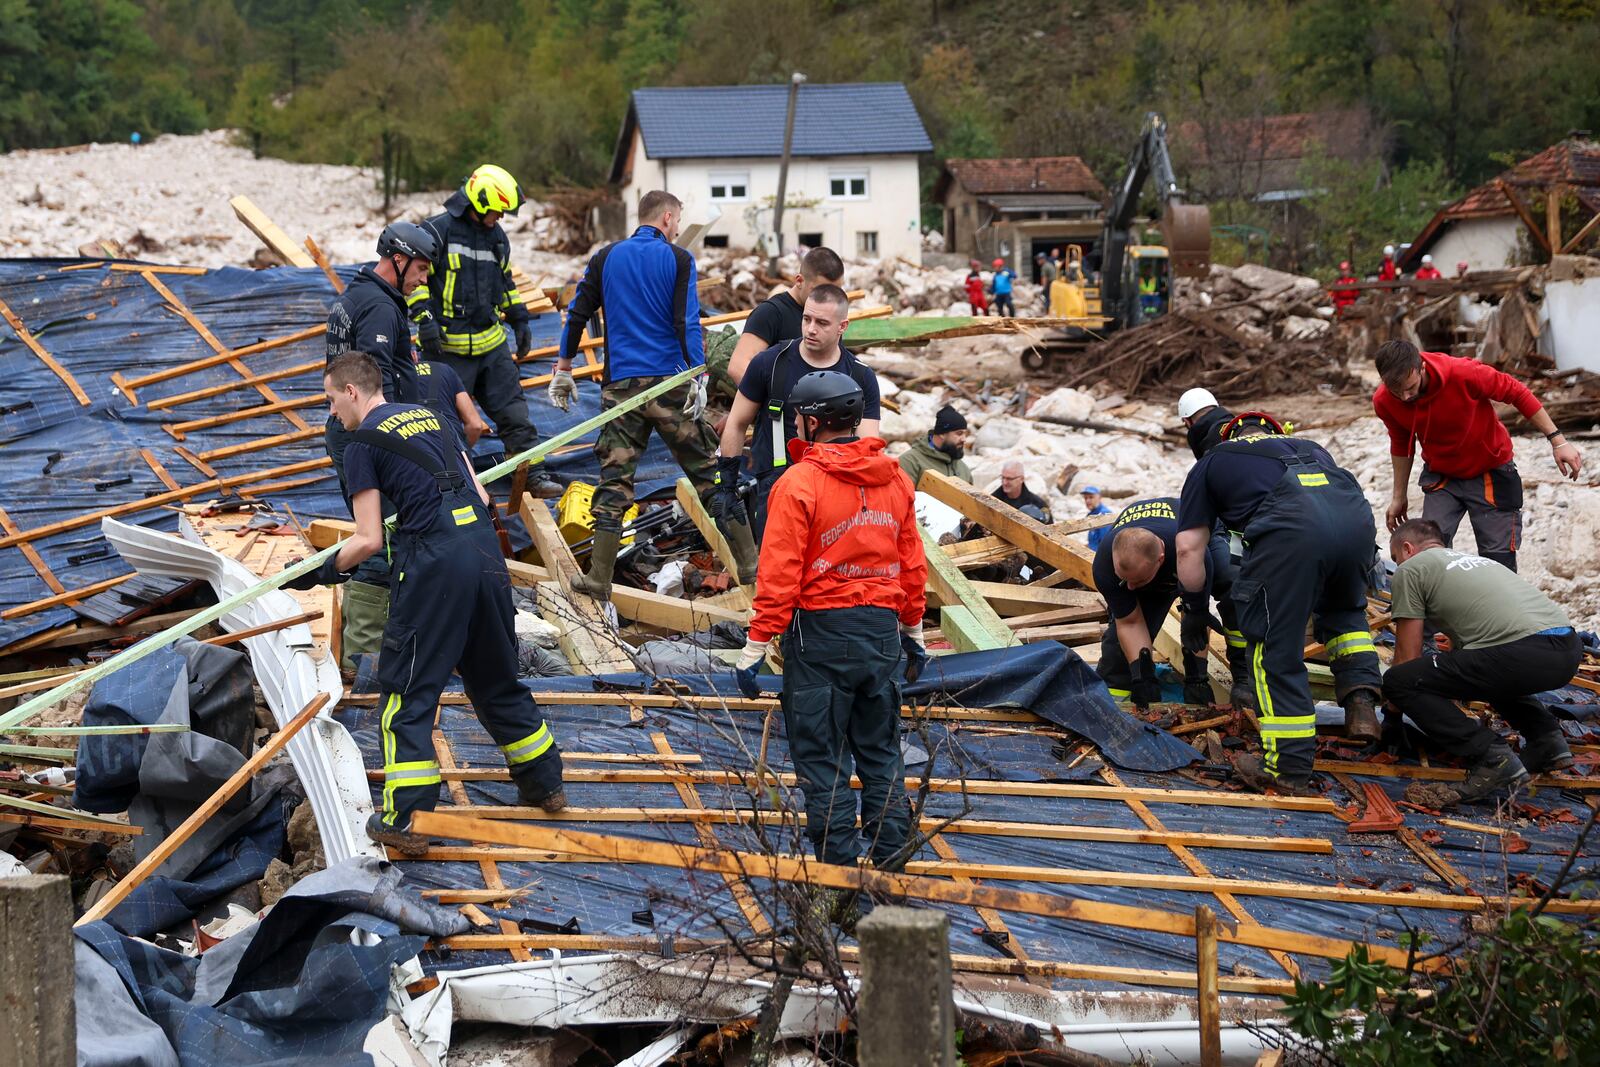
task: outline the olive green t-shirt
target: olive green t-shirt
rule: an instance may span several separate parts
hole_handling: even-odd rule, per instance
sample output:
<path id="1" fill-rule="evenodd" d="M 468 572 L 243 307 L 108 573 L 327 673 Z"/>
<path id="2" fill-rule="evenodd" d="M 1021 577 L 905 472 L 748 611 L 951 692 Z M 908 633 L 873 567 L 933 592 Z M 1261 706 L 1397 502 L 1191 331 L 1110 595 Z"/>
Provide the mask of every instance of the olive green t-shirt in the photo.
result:
<path id="1" fill-rule="evenodd" d="M 1395 619 L 1427 619 L 1449 634 L 1456 648 L 1485 648 L 1506 644 L 1550 628 L 1571 626 L 1567 615 L 1541 591 L 1498 562 L 1438 546 L 1419 553 L 1398 567 L 1392 581 L 1392 614 Z"/>

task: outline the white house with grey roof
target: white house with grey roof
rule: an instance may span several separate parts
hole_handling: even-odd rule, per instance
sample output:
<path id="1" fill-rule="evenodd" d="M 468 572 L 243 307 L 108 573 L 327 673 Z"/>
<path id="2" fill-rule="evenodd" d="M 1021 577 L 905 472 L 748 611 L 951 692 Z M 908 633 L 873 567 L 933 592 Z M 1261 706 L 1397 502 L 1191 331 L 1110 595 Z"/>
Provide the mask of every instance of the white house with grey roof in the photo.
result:
<path id="1" fill-rule="evenodd" d="M 784 252 L 825 244 L 846 257 L 899 257 L 921 263 L 919 157 L 933 146 L 903 83 L 810 84 L 799 87 L 781 241 Z M 637 224 L 638 199 L 652 189 L 666 189 L 683 200 L 685 223 L 709 222 L 705 246 L 758 248 L 761 233 L 772 231 L 787 104 L 788 84 L 739 86 L 635 89 L 615 150 L 610 179 L 620 190 L 629 233 Z"/>

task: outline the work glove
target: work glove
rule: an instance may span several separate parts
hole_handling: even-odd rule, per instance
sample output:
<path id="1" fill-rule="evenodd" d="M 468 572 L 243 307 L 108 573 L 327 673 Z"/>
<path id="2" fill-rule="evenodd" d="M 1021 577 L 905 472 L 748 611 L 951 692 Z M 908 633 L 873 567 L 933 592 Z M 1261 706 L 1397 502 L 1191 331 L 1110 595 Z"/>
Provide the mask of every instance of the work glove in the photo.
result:
<path id="1" fill-rule="evenodd" d="M 746 698 L 757 699 L 762 695 L 762 689 L 757 680 L 757 675 L 768 651 L 769 641 L 756 641 L 749 638 L 738 659 L 734 673 L 737 685 Z"/>
<path id="2" fill-rule="evenodd" d="M 547 397 L 551 405 L 564 411 L 568 410 L 569 405 L 576 392 L 575 380 L 570 370 L 561 370 L 557 369 L 552 375 L 547 388 Z"/>
<path id="3" fill-rule="evenodd" d="M 437 359 L 443 355 L 442 340 L 442 333 L 438 323 L 429 317 L 418 324 L 418 342 L 425 355 L 430 359 Z"/>
<path id="4" fill-rule="evenodd" d="M 907 684 L 915 683 L 929 662 L 929 657 L 926 651 L 922 623 L 918 622 L 915 626 L 907 626 L 904 622 L 899 625 L 900 642 L 906 661 L 903 677 Z"/>
<path id="5" fill-rule="evenodd" d="M 1130 700 L 1133 705 L 1142 710 L 1159 701 L 1161 696 L 1160 687 L 1156 680 L 1152 649 L 1145 648 L 1141 653 L 1138 661 L 1131 666 L 1132 679 Z"/>
<path id="6" fill-rule="evenodd" d="M 739 491 L 741 457 L 719 457 L 717 461 L 717 490 L 712 499 L 712 514 L 714 518 L 737 525 L 749 525 L 748 512 Z"/>
<path id="7" fill-rule="evenodd" d="M 1204 592 L 1186 592 L 1181 595 L 1181 614 L 1180 637 L 1183 650 L 1190 655 L 1204 655 L 1209 647 L 1210 620 L 1209 615 L 1209 596 Z"/>
<path id="8" fill-rule="evenodd" d="M 338 553 L 334 553 L 322 562 L 316 569 L 285 582 L 281 588 L 308 591 L 319 586 L 341 584 L 349 580 L 354 571 L 346 572 L 339 571 L 336 562 Z M 290 568 L 300 561 L 295 561 Z"/>
<path id="9" fill-rule="evenodd" d="M 524 320 L 515 324 L 514 331 L 517 349 L 516 354 L 518 360 L 525 358 L 532 349 L 533 341 L 533 332 L 530 320 Z"/>
<path id="10" fill-rule="evenodd" d="M 705 375 L 701 375 L 693 380 L 690 384 L 688 397 L 682 409 L 682 413 L 694 422 L 700 420 L 706 410 L 707 402 L 707 384 Z"/>

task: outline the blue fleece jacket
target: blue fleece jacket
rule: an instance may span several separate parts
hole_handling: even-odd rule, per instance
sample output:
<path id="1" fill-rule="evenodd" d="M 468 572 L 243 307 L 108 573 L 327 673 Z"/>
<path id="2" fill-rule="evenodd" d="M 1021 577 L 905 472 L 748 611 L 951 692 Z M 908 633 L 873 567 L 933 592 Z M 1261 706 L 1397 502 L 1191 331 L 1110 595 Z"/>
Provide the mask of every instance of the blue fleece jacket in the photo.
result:
<path id="1" fill-rule="evenodd" d="M 630 237 L 601 249 L 590 261 L 569 309 L 560 349 L 562 358 L 574 358 L 588 322 L 601 307 L 605 310 L 606 340 L 605 380 L 614 382 L 636 377 L 666 376 L 704 363 L 704 345 L 696 286 L 696 266 L 691 254 L 669 242 L 657 227 L 641 224 Z"/>

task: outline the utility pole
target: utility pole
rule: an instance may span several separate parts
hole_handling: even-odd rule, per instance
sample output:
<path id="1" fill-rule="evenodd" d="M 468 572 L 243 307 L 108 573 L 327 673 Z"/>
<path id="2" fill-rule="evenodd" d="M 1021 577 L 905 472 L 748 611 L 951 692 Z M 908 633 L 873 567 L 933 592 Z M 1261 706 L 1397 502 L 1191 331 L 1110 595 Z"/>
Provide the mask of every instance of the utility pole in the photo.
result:
<path id="1" fill-rule="evenodd" d="M 798 89 L 807 79 L 806 75 L 797 71 L 792 74 L 789 88 L 783 147 L 778 179 L 773 228 L 776 241 L 769 260 L 769 275 L 778 276 L 778 261 L 781 254 L 781 237 L 788 171 L 791 155 Z"/>

